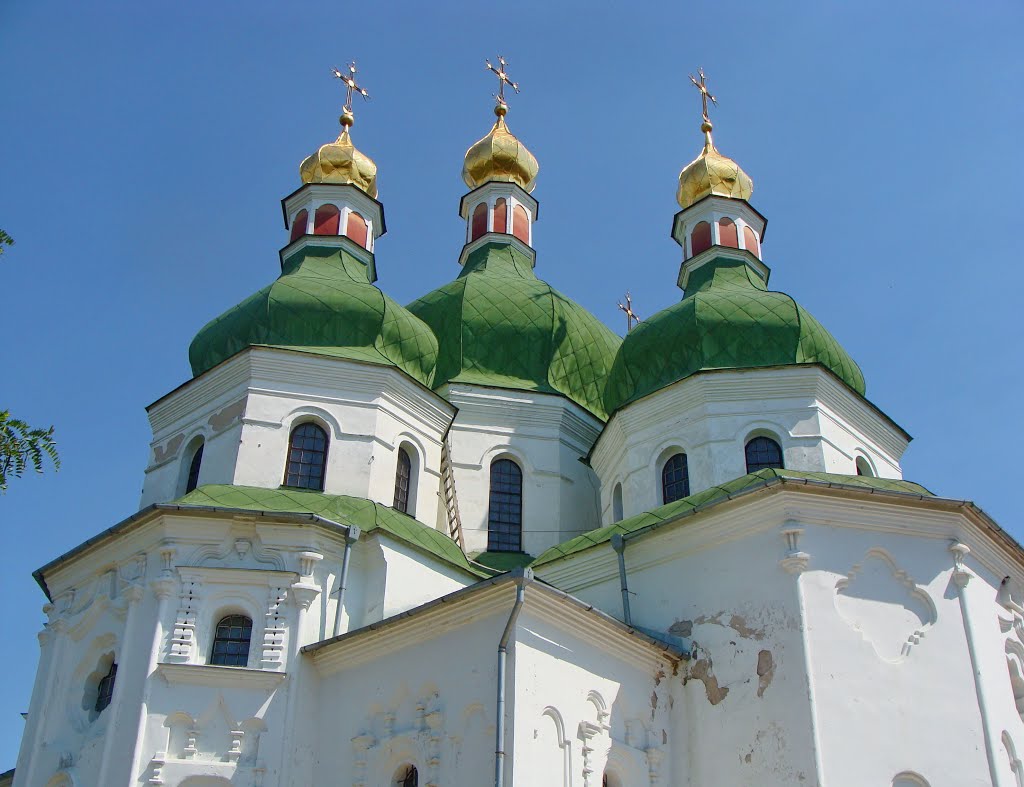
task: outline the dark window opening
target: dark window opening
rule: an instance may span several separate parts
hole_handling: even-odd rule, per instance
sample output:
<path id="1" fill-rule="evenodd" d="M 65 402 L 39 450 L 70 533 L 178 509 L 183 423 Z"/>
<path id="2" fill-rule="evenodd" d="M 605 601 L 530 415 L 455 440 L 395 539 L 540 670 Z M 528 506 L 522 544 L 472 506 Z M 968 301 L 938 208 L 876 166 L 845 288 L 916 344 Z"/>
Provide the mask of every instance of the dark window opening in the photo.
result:
<path id="1" fill-rule="evenodd" d="M 399 448 L 396 473 L 393 508 L 404 513 L 408 513 L 409 495 L 409 491 L 411 476 L 411 459 L 407 451 L 403 448 Z"/>
<path id="2" fill-rule="evenodd" d="M 762 469 L 771 468 L 781 469 L 784 467 L 782 450 L 777 442 L 768 437 L 760 436 L 752 439 L 746 444 L 745 453 L 747 472 L 751 473 Z"/>
<path id="3" fill-rule="evenodd" d="M 325 431 L 314 423 L 305 423 L 295 428 L 291 433 L 284 485 L 320 491 L 324 490 L 324 479 L 327 456 L 328 438 Z"/>
<path id="4" fill-rule="evenodd" d="M 683 453 L 678 453 L 669 458 L 663 467 L 662 478 L 663 503 L 670 503 L 689 495 L 690 493 L 687 456 Z"/>
<path id="5" fill-rule="evenodd" d="M 522 471 L 516 463 L 507 459 L 499 459 L 491 464 L 488 521 L 488 551 L 504 551 L 517 552 L 522 550 Z"/>
<path id="6" fill-rule="evenodd" d="M 112 662 L 107 674 L 98 682 L 98 691 L 95 706 L 95 712 L 100 713 L 109 706 L 112 700 L 117 670 L 117 666 L 116 662 Z"/>
<path id="7" fill-rule="evenodd" d="M 414 766 L 410 765 L 400 770 L 397 780 L 398 787 L 418 787 L 418 771 Z"/>
<path id="8" fill-rule="evenodd" d="M 216 628 L 213 646 L 209 663 L 215 665 L 245 667 L 248 663 L 252 628 L 252 620 L 242 615 L 231 615 L 221 619 Z"/>
<path id="9" fill-rule="evenodd" d="M 195 451 L 192 458 L 187 478 L 185 490 L 186 494 L 197 489 L 204 448 L 204 444 L 200 444 Z"/>

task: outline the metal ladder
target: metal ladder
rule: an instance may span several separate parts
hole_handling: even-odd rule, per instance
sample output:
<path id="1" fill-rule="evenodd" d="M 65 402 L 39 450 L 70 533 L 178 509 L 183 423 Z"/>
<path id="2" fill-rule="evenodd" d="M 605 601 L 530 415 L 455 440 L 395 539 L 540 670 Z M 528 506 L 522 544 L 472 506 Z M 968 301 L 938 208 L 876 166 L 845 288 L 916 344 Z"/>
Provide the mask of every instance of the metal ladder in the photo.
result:
<path id="1" fill-rule="evenodd" d="M 462 527 L 455 487 L 454 473 L 450 455 L 450 447 L 447 437 L 442 444 L 441 457 L 441 484 L 447 516 L 449 535 L 461 549 L 465 551 L 463 539 Z"/>

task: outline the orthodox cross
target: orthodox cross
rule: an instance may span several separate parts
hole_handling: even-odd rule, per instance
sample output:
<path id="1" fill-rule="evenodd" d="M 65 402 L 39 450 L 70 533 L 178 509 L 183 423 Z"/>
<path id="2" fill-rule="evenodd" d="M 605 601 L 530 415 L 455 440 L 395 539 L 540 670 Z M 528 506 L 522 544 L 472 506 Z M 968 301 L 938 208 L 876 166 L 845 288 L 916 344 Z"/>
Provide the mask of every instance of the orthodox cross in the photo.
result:
<path id="1" fill-rule="evenodd" d="M 619 309 L 624 312 L 627 318 L 627 332 L 632 329 L 634 322 L 638 323 L 641 321 L 640 317 L 636 314 L 632 308 L 631 294 L 628 290 L 625 295 L 625 304 L 620 302 L 617 304 Z"/>
<path id="2" fill-rule="evenodd" d="M 689 77 L 692 83 L 697 87 L 701 94 L 702 100 L 703 118 L 705 123 L 710 123 L 708 112 L 708 99 L 717 107 L 717 101 L 715 96 L 710 93 L 707 87 L 705 74 L 700 67 L 698 73 L 700 78 L 699 81 L 691 74 Z"/>
<path id="3" fill-rule="evenodd" d="M 366 90 L 356 83 L 355 77 L 357 69 L 354 61 L 348 64 L 348 75 L 335 67 L 331 69 L 333 76 L 341 80 L 346 86 L 346 97 L 344 108 L 350 112 L 352 109 L 352 97 L 354 92 L 359 94 L 366 100 L 370 98 Z"/>
<path id="4" fill-rule="evenodd" d="M 495 97 L 500 105 L 505 105 L 503 90 L 505 85 L 509 85 L 515 93 L 519 93 L 519 87 L 518 83 L 512 81 L 508 76 L 505 70 L 507 63 L 503 57 L 499 55 L 498 60 L 498 68 L 494 67 L 489 60 L 485 61 L 487 69 L 492 72 L 498 77 L 499 83 L 499 92 Z"/>

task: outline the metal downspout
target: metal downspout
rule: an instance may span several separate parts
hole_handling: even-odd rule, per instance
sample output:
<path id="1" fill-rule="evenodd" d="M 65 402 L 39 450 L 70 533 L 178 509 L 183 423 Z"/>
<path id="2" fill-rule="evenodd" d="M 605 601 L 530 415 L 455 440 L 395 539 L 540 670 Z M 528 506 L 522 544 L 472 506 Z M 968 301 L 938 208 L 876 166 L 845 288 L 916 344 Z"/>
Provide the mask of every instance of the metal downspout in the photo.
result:
<path id="1" fill-rule="evenodd" d="M 516 586 L 516 599 L 505 627 L 498 648 L 498 670 L 497 693 L 496 729 L 495 787 L 504 787 L 504 767 L 505 753 L 504 749 L 505 729 L 506 675 L 507 647 L 525 599 L 525 588 L 534 578 L 532 570 L 528 569 L 517 569 L 512 572 Z"/>
<path id="2" fill-rule="evenodd" d="M 626 569 L 624 554 L 626 544 L 625 540 L 621 534 L 617 533 L 612 535 L 611 540 L 612 549 L 617 553 L 619 575 L 622 599 L 623 617 L 623 622 L 628 626 L 632 625 Z"/>
<path id="3" fill-rule="evenodd" d="M 352 545 L 357 541 L 361 533 L 360 529 L 355 526 L 348 526 L 345 539 L 345 545 L 339 579 L 338 594 L 333 632 L 334 637 L 340 635 L 343 605 L 347 584 Z"/>

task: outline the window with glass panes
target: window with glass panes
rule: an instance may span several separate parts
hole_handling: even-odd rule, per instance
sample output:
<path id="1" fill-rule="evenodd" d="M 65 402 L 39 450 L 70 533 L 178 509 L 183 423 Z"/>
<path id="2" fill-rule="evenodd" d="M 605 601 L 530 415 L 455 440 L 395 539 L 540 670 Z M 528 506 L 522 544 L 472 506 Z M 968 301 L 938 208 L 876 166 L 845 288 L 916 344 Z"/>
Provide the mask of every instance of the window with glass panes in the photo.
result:
<path id="1" fill-rule="evenodd" d="M 97 713 L 100 713 L 111 704 L 117 670 L 117 664 L 112 662 L 107 674 L 98 682 L 98 690 L 96 702 L 94 707 Z"/>
<path id="2" fill-rule="evenodd" d="M 327 432 L 314 423 L 304 423 L 295 428 L 291 433 L 284 485 L 289 486 L 323 491 L 328 442 Z"/>
<path id="3" fill-rule="evenodd" d="M 783 469 L 783 457 L 781 448 L 777 442 L 767 437 L 762 436 L 751 439 L 745 446 L 746 467 L 748 473 L 767 468 Z"/>
<path id="4" fill-rule="evenodd" d="M 399 448 L 396 472 L 393 507 L 398 510 L 404 513 L 408 512 L 409 495 L 409 491 L 411 476 L 411 459 L 407 451 L 403 448 Z"/>
<path id="5" fill-rule="evenodd" d="M 488 521 L 488 551 L 521 551 L 522 511 L 522 471 L 516 463 L 507 459 L 499 459 L 491 464 Z"/>
<path id="6" fill-rule="evenodd" d="M 248 663 L 252 628 L 252 620 L 242 615 L 232 615 L 222 618 L 216 628 L 213 646 L 209 663 L 214 665 L 246 667 Z"/>
<path id="7" fill-rule="evenodd" d="M 687 496 L 690 494 L 687 457 L 684 453 L 678 453 L 669 458 L 663 467 L 662 478 L 663 503 L 669 503 Z"/>

